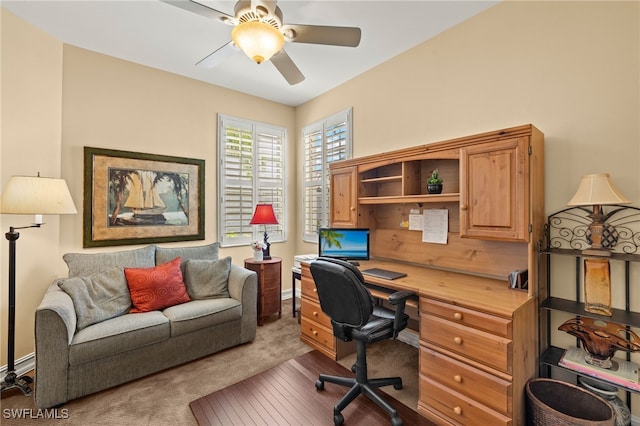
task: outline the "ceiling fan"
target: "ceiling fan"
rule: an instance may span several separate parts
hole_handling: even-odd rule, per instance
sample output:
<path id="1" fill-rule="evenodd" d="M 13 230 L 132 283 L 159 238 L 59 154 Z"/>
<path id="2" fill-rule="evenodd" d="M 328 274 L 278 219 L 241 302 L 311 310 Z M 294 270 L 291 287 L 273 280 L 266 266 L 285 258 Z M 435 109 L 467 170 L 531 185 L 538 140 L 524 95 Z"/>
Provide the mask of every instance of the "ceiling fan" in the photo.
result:
<path id="1" fill-rule="evenodd" d="M 164 2 L 209 18 L 217 19 L 234 27 L 231 35 L 233 39 L 200 61 L 196 65 L 212 68 L 217 65 L 240 49 L 258 64 L 270 60 L 291 86 L 303 81 L 305 77 L 283 48 L 285 41 L 291 42 L 351 47 L 359 46 L 361 36 L 361 29 L 356 27 L 346 27 L 292 24 L 284 24 L 282 11 L 277 5 L 277 0 L 241 0 L 236 3 L 233 16 L 217 10 L 193 0 L 160 0 Z"/>

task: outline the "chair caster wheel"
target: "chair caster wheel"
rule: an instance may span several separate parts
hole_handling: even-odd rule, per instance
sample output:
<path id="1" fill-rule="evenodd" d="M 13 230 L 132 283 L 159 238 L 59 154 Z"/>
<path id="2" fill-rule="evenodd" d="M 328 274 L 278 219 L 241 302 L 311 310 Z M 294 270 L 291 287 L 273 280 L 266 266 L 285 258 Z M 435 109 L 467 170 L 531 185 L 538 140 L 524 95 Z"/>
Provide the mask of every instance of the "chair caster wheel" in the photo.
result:
<path id="1" fill-rule="evenodd" d="M 403 385 L 401 384 L 397 384 L 393 385 L 394 389 L 397 390 L 401 390 L 403 387 Z"/>
<path id="2" fill-rule="evenodd" d="M 317 390 L 319 390 L 319 391 L 324 389 L 324 381 L 318 380 L 317 380 L 315 384 Z"/>
<path id="3" fill-rule="evenodd" d="M 353 364 L 351 368 L 351 371 L 354 373 L 356 373 L 357 368 L 356 364 Z"/>
<path id="4" fill-rule="evenodd" d="M 341 413 L 337 413 L 335 414 L 334 415 L 334 425 L 337 426 L 341 426 L 344 422 L 344 418 L 342 414 Z"/>
<path id="5" fill-rule="evenodd" d="M 391 425 L 394 426 L 403 426 L 403 423 L 400 417 L 392 417 L 391 421 Z"/>

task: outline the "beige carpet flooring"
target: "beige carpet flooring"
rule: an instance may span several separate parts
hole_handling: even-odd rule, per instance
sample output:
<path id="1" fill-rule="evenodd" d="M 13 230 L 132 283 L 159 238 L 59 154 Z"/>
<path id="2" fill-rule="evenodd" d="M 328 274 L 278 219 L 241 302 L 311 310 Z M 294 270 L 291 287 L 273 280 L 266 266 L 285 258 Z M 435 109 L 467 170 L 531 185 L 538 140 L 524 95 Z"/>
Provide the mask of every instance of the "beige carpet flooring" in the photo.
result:
<path id="1" fill-rule="evenodd" d="M 299 326 L 296 318 L 291 317 L 291 301 L 283 301 L 283 317 L 278 320 L 275 316 L 265 321 L 265 325 L 258 328 L 256 339 L 251 343 L 232 348 L 195 361 L 142 378 L 135 381 L 69 402 L 58 409 L 57 415 L 67 415 L 66 419 L 12 419 L 9 410 L 21 410 L 29 416 L 39 414 L 31 398 L 18 391 L 5 392 L 2 396 L 0 407 L 0 421 L 1 425 L 62 424 L 71 426 L 84 425 L 197 425 L 189 407 L 191 401 L 252 376 L 312 350 L 299 340 Z M 417 403 L 417 349 L 396 340 L 370 346 L 369 355 L 370 377 L 392 375 L 399 375 L 403 377 L 405 388 L 396 392 L 392 387 L 387 391 L 396 398 L 415 410 Z M 341 360 L 341 364 L 349 368 L 356 358 L 352 355 Z"/>

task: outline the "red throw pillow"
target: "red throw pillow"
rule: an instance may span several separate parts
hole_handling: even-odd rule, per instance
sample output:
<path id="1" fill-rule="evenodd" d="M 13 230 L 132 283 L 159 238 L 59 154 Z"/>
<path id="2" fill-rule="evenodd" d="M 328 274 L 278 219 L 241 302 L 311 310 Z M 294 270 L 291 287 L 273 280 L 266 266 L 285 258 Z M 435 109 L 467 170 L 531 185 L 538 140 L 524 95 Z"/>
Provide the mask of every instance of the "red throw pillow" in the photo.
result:
<path id="1" fill-rule="evenodd" d="M 125 268 L 124 270 L 132 301 L 134 307 L 130 311 L 130 313 L 139 313 L 163 309 L 175 305 L 187 302 L 191 300 L 187 292 L 183 279 L 180 267 L 181 263 L 181 256 L 171 261 L 151 268 Z"/>

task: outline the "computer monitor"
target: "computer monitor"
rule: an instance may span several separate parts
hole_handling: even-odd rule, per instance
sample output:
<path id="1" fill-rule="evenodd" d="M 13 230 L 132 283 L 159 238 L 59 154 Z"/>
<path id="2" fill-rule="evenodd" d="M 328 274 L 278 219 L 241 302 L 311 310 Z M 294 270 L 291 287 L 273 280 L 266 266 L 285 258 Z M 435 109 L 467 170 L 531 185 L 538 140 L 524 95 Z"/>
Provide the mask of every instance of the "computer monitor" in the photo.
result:
<path id="1" fill-rule="evenodd" d="M 319 241 L 318 252 L 319 256 L 336 258 L 351 261 L 369 260 L 369 238 L 370 232 L 368 228 L 321 228 L 319 232 Z"/>

